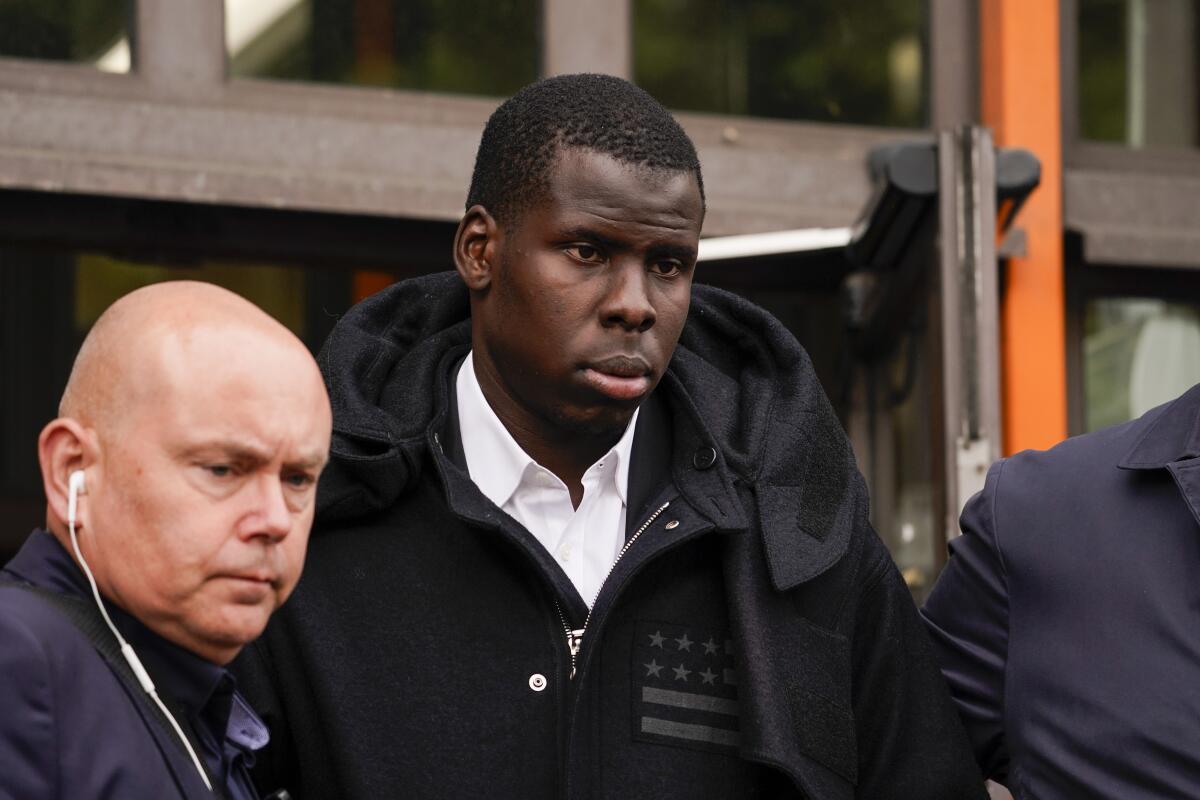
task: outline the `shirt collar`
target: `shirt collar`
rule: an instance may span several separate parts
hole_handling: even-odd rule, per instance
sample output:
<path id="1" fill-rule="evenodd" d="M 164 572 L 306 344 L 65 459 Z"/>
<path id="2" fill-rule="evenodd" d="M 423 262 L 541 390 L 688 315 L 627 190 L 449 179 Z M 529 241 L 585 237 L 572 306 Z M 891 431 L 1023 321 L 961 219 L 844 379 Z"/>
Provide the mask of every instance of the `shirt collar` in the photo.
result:
<path id="1" fill-rule="evenodd" d="M 469 474 L 484 495 L 498 507 L 503 508 L 516 491 L 529 471 L 540 466 L 523 450 L 497 416 L 484 396 L 473 368 L 473 350 L 462 363 L 456 379 L 459 430 Z M 621 438 L 597 463 L 613 456 L 612 472 L 615 488 L 623 503 L 627 503 L 629 465 L 639 408 L 634 413 Z"/>
<path id="2" fill-rule="evenodd" d="M 623 504 L 628 506 L 627 493 L 632 449 L 635 431 L 640 411 L 640 406 L 634 413 L 621 438 L 608 453 L 615 459 L 613 466 L 615 471 L 614 480 L 616 490 Z"/>

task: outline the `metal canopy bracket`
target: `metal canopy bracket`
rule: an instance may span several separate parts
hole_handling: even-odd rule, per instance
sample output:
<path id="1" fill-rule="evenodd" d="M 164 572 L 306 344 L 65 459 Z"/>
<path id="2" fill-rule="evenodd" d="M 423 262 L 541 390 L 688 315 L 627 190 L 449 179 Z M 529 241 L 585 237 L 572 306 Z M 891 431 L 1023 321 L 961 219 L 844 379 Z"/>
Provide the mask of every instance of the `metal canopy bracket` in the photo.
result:
<path id="1" fill-rule="evenodd" d="M 958 534 L 958 517 L 966 501 L 983 487 L 988 467 L 1000 455 L 1001 425 L 999 324 L 999 283 L 997 253 L 997 157 L 989 130 L 968 126 L 940 133 L 938 143 L 941 246 L 940 259 L 944 421 L 946 521 L 945 528 L 948 540 Z"/>
<path id="2" fill-rule="evenodd" d="M 846 316 L 860 359 L 884 359 L 894 350 L 901 324 L 912 317 L 930 283 L 932 253 L 937 252 L 942 340 L 942 398 L 945 457 L 945 527 L 948 538 L 958 534 L 957 518 L 967 499 L 982 488 L 988 466 L 1000 455 L 1001 425 L 999 299 L 1001 290 L 997 246 L 998 234 L 1008 229 L 1025 200 L 1040 181 L 1040 163 L 1030 152 L 1018 149 L 995 149 L 990 132 L 982 127 L 966 126 L 941 132 L 936 143 L 916 142 L 895 144 L 873 150 L 869 163 L 876 187 L 846 250 L 854 270 L 845 278 Z M 1008 246 L 1019 250 L 1024 237 L 1013 228 Z"/>
<path id="3" fill-rule="evenodd" d="M 878 148 L 870 153 L 869 166 L 874 179 L 874 191 L 853 231 L 852 240 L 847 248 L 847 259 L 854 269 L 846 278 L 843 285 L 845 318 L 856 353 L 864 360 L 876 360 L 887 356 L 896 345 L 899 330 L 908 324 L 915 304 L 927 285 L 930 247 L 936 232 L 936 218 L 931 212 L 936 205 L 938 191 L 936 146 L 929 142 L 903 142 Z"/>

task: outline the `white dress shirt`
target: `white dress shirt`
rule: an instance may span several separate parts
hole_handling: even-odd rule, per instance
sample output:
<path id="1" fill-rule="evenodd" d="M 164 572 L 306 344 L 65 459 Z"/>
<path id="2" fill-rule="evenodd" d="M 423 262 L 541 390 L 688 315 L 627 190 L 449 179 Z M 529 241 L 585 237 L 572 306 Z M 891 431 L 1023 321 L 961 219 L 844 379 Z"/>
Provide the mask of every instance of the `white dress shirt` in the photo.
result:
<path id="1" fill-rule="evenodd" d="M 469 475 L 485 496 L 529 530 L 558 562 L 590 609 L 624 542 L 629 463 L 638 411 L 634 414 L 620 440 L 582 475 L 584 494 L 578 509 L 573 506 L 567 486 L 551 471 L 535 462 L 516 442 L 485 399 L 473 368 L 473 353 L 466 358 L 457 374 L 456 385 L 460 431 Z"/>

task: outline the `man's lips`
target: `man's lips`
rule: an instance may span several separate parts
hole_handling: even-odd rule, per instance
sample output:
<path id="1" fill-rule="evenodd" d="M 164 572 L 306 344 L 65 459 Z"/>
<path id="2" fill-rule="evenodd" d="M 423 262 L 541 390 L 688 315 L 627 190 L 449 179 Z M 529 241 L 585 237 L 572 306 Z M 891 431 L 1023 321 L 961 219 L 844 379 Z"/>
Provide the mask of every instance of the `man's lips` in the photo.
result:
<path id="1" fill-rule="evenodd" d="M 236 604 L 257 606 L 275 596 L 279 590 L 278 582 L 280 578 L 277 574 L 267 571 L 256 571 L 252 571 L 224 573 L 218 576 L 226 590 L 228 599 Z"/>
<path id="2" fill-rule="evenodd" d="M 274 585 L 279 582 L 280 578 L 276 573 L 268 570 L 249 570 L 251 571 L 223 573 L 219 576 L 227 579 L 255 584 Z"/>
<path id="3" fill-rule="evenodd" d="M 585 381 L 600 393 L 619 400 L 633 400 L 641 397 L 648 393 L 651 387 L 651 369 L 648 363 L 640 357 L 617 355 L 591 363 L 584 368 Z"/>

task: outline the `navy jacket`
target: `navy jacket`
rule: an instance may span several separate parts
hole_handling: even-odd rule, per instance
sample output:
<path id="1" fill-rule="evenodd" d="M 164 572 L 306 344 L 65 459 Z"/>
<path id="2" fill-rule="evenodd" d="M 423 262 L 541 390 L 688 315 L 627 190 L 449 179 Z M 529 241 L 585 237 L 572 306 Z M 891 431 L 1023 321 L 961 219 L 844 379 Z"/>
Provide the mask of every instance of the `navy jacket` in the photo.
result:
<path id="1" fill-rule="evenodd" d="M 17 556 L 5 566 L 0 588 L 0 800 L 170 800 L 174 798 L 211 798 L 180 743 L 150 714 L 148 700 L 123 684 L 91 642 L 63 612 L 13 581 L 92 601 L 82 573 L 57 541 L 46 531 L 33 532 Z M 119 609 L 109 606 L 115 623 L 133 646 L 157 684 L 160 695 L 178 718 L 188 713 L 189 697 L 207 713 L 235 715 L 238 729 L 255 729 L 258 747 L 265 743 L 265 731 L 246 705 L 217 707 L 224 703 L 245 704 L 233 691 L 228 672 L 164 641 Z M 253 795 L 253 788 L 240 775 L 224 788 L 223 796 L 238 798 Z M 197 735 L 208 735 L 199 716 L 188 717 Z M 210 774 L 222 774 L 216 764 L 208 764 Z"/>
<path id="2" fill-rule="evenodd" d="M 1179 798 L 1200 796 L 1200 442 L 1200 391 L 1199 387 L 1129 423 L 1065 441 L 1047 452 L 1024 452 L 991 467 L 984 490 L 967 504 L 961 519 L 963 535 L 951 543 L 951 560 L 922 611 L 984 772 L 1005 782 L 1017 798 Z"/>
<path id="3" fill-rule="evenodd" d="M 318 798 L 705 798 L 760 797 L 820 800 L 956 800 L 984 796 L 980 778 L 908 591 L 867 519 L 867 497 L 846 440 L 803 351 L 778 321 L 739 297 L 696 286 L 689 322 L 667 373 L 639 416 L 630 468 L 627 547 L 590 612 L 555 560 L 533 536 L 484 497 L 463 469 L 452 397 L 453 372 L 469 348 L 468 297 L 459 277 L 452 273 L 403 282 L 358 305 L 341 320 L 320 356 L 334 408 L 333 454 L 320 488 L 318 515 L 303 579 L 258 644 L 243 653 L 241 683 L 272 729 L 272 743 L 260 761 L 265 787 L 286 786 L 298 800 Z M 569 652 L 565 629 L 586 628 L 578 654 Z"/>

